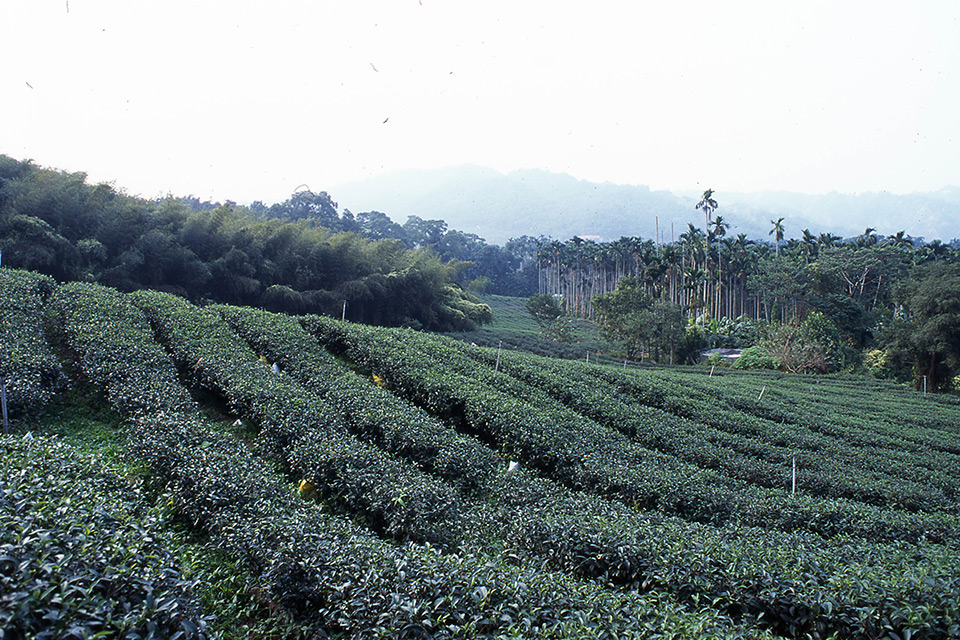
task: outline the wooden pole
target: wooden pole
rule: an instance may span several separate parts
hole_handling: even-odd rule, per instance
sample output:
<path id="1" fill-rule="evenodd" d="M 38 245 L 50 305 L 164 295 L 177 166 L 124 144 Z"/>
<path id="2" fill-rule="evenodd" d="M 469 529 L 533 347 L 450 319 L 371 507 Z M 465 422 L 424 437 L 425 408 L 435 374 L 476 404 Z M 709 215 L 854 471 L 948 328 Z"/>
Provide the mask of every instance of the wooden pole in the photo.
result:
<path id="1" fill-rule="evenodd" d="M 716 365 L 712 365 L 709 377 L 712 378 L 714 372 L 715 366 Z"/>
<path id="2" fill-rule="evenodd" d="M 762 388 L 760 393 L 757 399 L 757 403 L 758 402 L 762 399 L 762 397 L 765 391 L 766 386 L 764 385 Z"/>
<path id="3" fill-rule="evenodd" d="M 6 387 L 6 382 L 5 378 L 0 378 L 0 406 L 2 406 L 2 411 L 3 433 L 8 435 L 9 429 L 7 410 Z"/>
<path id="4" fill-rule="evenodd" d="M 345 300 L 343 301 L 342 316 L 342 321 L 345 321 L 345 313 L 347 301 Z"/>
<path id="5" fill-rule="evenodd" d="M 796 457 L 794 454 L 792 461 L 792 495 L 795 495 L 796 491 Z"/>
<path id="6" fill-rule="evenodd" d="M 495 368 L 495 372 L 498 372 L 501 351 L 502 345 L 502 340 L 500 340 L 498 346 L 498 350 Z"/>

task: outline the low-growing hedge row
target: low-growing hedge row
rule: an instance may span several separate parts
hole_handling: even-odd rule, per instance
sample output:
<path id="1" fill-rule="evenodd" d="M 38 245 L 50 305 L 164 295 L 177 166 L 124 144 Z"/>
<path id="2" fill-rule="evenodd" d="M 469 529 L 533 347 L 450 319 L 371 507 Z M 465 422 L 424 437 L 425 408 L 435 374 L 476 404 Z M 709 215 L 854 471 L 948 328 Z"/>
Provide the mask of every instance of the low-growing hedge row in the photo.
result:
<path id="1" fill-rule="evenodd" d="M 780 488 L 789 487 L 789 469 L 785 468 L 782 460 L 790 458 L 789 450 L 772 446 L 760 447 L 756 441 L 710 428 L 638 402 L 604 381 L 592 379 L 588 372 L 593 368 L 580 362 L 560 361 L 514 352 L 498 352 L 469 345 L 457 345 L 464 354 L 487 366 L 499 366 L 499 370 L 543 391 L 572 409 L 601 424 L 621 432 L 640 444 L 673 456 L 702 468 L 714 469 L 726 475 L 763 486 Z"/>
<path id="2" fill-rule="evenodd" d="M 479 435 L 513 460 L 519 460 L 573 488 L 585 488 L 647 509 L 659 509 L 697 520 L 722 520 L 728 518 L 735 482 L 678 462 L 675 458 L 640 448 L 626 438 L 572 412 L 528 386 L 529 402 L 498 388 L 518 381 L 500 373 L 495 384 L 459 373 L 450 361 L 463 356 L 452 352 L 445 357 L 432 357 L 420 341 L 430 340 L 410 331 L 395 331 L 351 325 L 315 315 L 300 318 L 306 329 L 335 350 L 344 351 L 351 359 L 384 379 L 388 388 L 456 426 L 458 430 Z"/>
<path id="3" fill-rule="evenodd" d="M 196 581 L 185 579 L 176 558 L 169 551 L 170 538 L 156 512 L 142 509 L 141 485 L 135 485 L 104 461 L 46 437 L 0 436 L 0 579 L 0 637 L 46 639 L 107 637 L 131 640 L 138 638 L 166 638 L 201 639 L 209 637 L 206 628 L 212 617 L 203 615 L 196 594 Z"/>
<path id="4" fill-rule="evenodd" d="M 59 361 L 46 341 L 44 334 L 44 303 L 56 284 L 52 278 L 32 272 L 2 268 L 0 272 L 0 352 L 0 376 L 6 380 L 6 388 L 9 420 L 20 420 L 34 416 L 60 391 L 67 387 L 67 381 Z"/>
<path id="5" fill-rule="evenodd" d="M 503 554 L 550 560 L 552 566 L 607 584 L 629 589 L 666 591 L 687 602 L 708 601 L 720 610 L 760 618 L 757 623 L 787 637 L 885 637 L 888 632 L 929 638 L 952 637 L 960 620 L 960 582 L 954 549 L 932 544 L 877 544 L 842 536 L 828 540 L 802 532 L 788 534 L 732 524 L 717 528 L 648 513 L 638 513 L 619 504 L 552 486 L 520 472 L 502 476 L 491 501 L 499 510 L 484 514 L 494 521 L 486 523 L 486 530 L 502 532 Z"/>
<path id="6" fill-rule="evenodd" d="M 842 633 L 847 636 L 870 633 L 873 626 L 871 615 L 884 607 L 882 596 L 911 576 L 923 576 L 926 580 L 914 600 L 903 602 L 892 614 L 900 630 L 911 611 L 935 596 L 948 603 L 945 593 L 952 592 L 950 564 L 942 559 L 945 552 L 934 547 L 922 549 L 894 549 L 858 542 L 827 542 L 819 538 L 733 526 L 717 529 L 654 515 L 640 514 L 615 503 L 559 488 L 520 471 L 498 475 L 495 482 L 484 484 L 492 492 L 479 497 L 472 518 L 463 524 L 467 543 L 534 563 L 549 562 L 551 566 L 609 585 L 669 592 L 686 601 L 703 598 L 748 615 L 761 616 L 765 623 L 789 635 Z M 329 388 L 343 378 L 357 380 L 355 396 L 349 406 L 359 413 L 367 402 L 379 406 L 384 419 L 402 421 L 409 411 L 406 404 L 395 399 L 384 401 L 385 392 L 343 369 L 310 338 L 306 339 L 297 331 L 295 318 L 239 309 L 221 309 L 260 352 L 276 357 L 285 369 Z M 871 593 L 842 585 L 857 585 L 853 579 L 838 585 L 837 576 L 850 577 L 850 557 L 889 556 L 891 563 L 862 567 L 858 579 L 873 586 Z M 922 624 L 931 629 L 952 608 L 939 605 Z M 729 540 L 749 538 L 758 544 L 749 548 L 731 548 Z M 810 583 L 810 575 L 817 575 L 820 582 Z"/>
<path id="7" fill-rule="evenodd" d="M 603 375 L 616 379 L 648 396 L 651 385 L 659 388 L 668 404 L 679 407 L 697 420 L 762 441 L 773 442 L 796 450 L 800 472 L 797 483 L 801 489 L 810 481 L 835 486 L 834 493 L 866 502 L 911 511 L 940 511 L 956 513 L 960 488 L 960 456 L 935 443 L 937 434 L 910 426 L 924 414 L 923 408 L 906 403 L 888 408 L 885 418 L 863 416 L 872 412 L 867 405 L 887 403 L 882 395 L 856 397 L 833 389 L 829 381 L 809 380 L 801 387 L 789 377 L 758 383 L 754 389 L 744 376 L 730 376 L 726 383 L 686 374 L 666 381 L 662 372 L 640 372 L 623 376 L 607 371 Z M 943 416 L 946 425 L 960 419 L 960 412 L 953 410 L 953 417 Z M 907 436 L 909 431 L 924 433 L 919 440 Z M 754 415 L 765 413 L 776 415 L 776 421 Z"/>
<path id="8" fill-rule="evenodd" d="M 937 394 L 924 394 L 886 383 L 878 387 L 864 379 L 853 381 L 846 379 L 791 376 L 772 381 L 764 394 L 764 407 L 780 414 L 789 422 L 801 425 L 847 446 L 887 450 L 906 466 L 920 466 L 932 470 L 948 467 L 944 475 L 953 480 L 955 490 L 960 484 L 956 471 L 960 470 L 960 442 L 957 438 L 957 417 L 960 408 L 954 399 Z M 719 389 L 733 406 L 743 406 L 747 410 L 757 405 L 756 398 L 762 387 L 748 377 L 734 376 Z M 710 380 L 691 378 L 689 384 L 713 393 L 718 391 Z M 909 473 L 898 466 L 891 467 L 891 473 Z"/>
<path id="9" fill-rule="evenodd" d="M 527 354 L 503 353 L 452 342 L 452 347 L 491 367 L 499 357 L 501 370 L 550 395 L 585 416 L 624 433 L 644 445 L 674 455 L 683 460 L 764 487 L 787 489 L 791 486 L 791 457 L 800 453 L 804 471 L 801 491 L 807 495 L 837 497 L 883 506 L 935 509 L 948 501 L 941 488 L 945 475 L 927 476 L 921 485 L 916 476 L 907 478 L 897 474 L 893 467 L 902 467 L 903 460 L 889 449 L 857 447 L 820 435 L 810 434 L 807 448 L 799 450 L 776 442 L 786 427 L 769 423 L 763 437 L 775 434 L 774 439 L 729 432 L 643 404 L 623 392 L 615 385 L 592 374 L 593 367 L 580 362 L 560 362 Z M 719 393 L 710 399 L 712 416 L 725 416 L 729 422 L 742 422 L 753 418 L 731 408 Z M 809 431 L 791 424 L 786 429 L 795 431 Z M 696 395 L 692 389 L 687 396 Z"/>
<path id="10" fill-rule="evenodd" d="M 495 558 L 465 552 L 448 555 L 428 546 L 393 547 L 343 519 L 325 514 L 313 503 L 299 499 L 241 442 L 212 432 L 183 406 L 131 412 L 131 445 L 138 459 L 147 463 L 159 481 L 165 483 L 174 509 L 207 534 L 215 545 L 241 560 L 252 573 L 260 575 L 272 603 L 304 621 L 316 621 L 317 632 L 361 638 L 384 637 L 404 638 L 497 636 L 502 637 L 747 637 L 746 628 L 711 610 L 690 611 L 663 595 L 617 594 L 549 572 L 542 565 L 506 566 Z M 100 368 L 91 368 L 89 376 L 95 384 L 114 384 L 117 406 L 129 406 L 138 392 L 139 370 L 154 365 L 160 349 L 141 321 L 137 332 L 97 333 L 104 344 L 123 356 Z M 156 374 L 175 384 L 171 367 L 160 367 Z M 95 303 L 80 310 L 96 316 Z M 78 340 L 71 345 L 82 355 L 84 347 Z"/>
<path id="11" fill-rule="evenodd" d="M 474 439 L 457 433 L 418 408 L 400 400 L 373 382 L 370 376 L 362 377 L 340 365 L 293 317 L 245 308 L 221 306 L 216 308 L 236 331 L 258 352 L 277 362 L 281 369 L 319 395 L 360 438 L 368 440 L 393 453 L 410 459 L 426 470 L 468 491 L 476 490 L 488 481 L 497 468 L 505 465 L 489 448 Z"/>
<path id="12" fill-rule="evenodd" d="M 203 386 L 223 394 L 233 409 L 260 425 L 260 439 L 269 453 L 285 461 L 296 475 L 310 480 L 324 496 L 362 519 L 372 528 L 391 536 L 449 544 L 457 534 L 449 529 L 459 507 L 457 492 L 446 483 L 416 468 L 413 464 L 358 440 L 342 423 L 336 411 L 286 373 L 275 370 L 260 359 L 213 309 L 200 308 L 170 294 L 144 291 L 131 294 L 131 299 L 145 311 L 173 356 Z"/>
<path id="13" fill-rule="evenodd" d="M 649 404 L 718 429 L 791 448 L 805 456 L 827 451 L 848 468 L 865 469 L 894 478 L 917 481 L 917 471 L 931 471 L 922 477 L 928 486 L 955 495 L 959 486 L 960 446 L 948 427 L 957 421 L 956 408 L 940 407 L 934 402 L 926 406 L 917 404 L 918 397 L 898 397 L 895 406 L 889 406 L 873 391 L 861 389 L 836 379 L 804 376 L 781 376 L 771 379 L 741 374 L 712 377 L 689 372 L 668 372 L 658 369 L 623 372 L 606 368 L 592 368 L 588 373 L 591 379 L 602 379 Z M 937 414 L 936 420 L 930 421 L 931 414 Z M 924 508 L 919 502 L 912 508 Z"/>
<path id="14" fill-rule="evenodd" d="M 919 483 L 917 478 L 898 474 L 906 465 L 908 452 L 899 452 L 894 449 L 870 450 L 828 437 L 803 424 L 779 424 L 757 418 L 729 405 L 721 392 L 711 393 L 704 404 L 695 389 L 678 389 L 678 406 L 684 411 L 699 410 L 700 416 L 710 416 L 713 422 L 736 424 L 740 430 L 749 422 L 756 428 L 749 438 L 759 444 L 766 442 L 778 449 L 761 456 L 780 465 L 776 470 L 753 457 L 747 458 L 717 449 L 710 456 L 707 432 L 700 435 L 701 446 L 693 446 L 688 461 L 762 486 L 785 489 L 791 486 L 783 471 L 789 471 L 790 454 L 782 450 L 801 443 L 807 481 L 802 487 L 804 493 L 842 498 L 883 506 L 890 506 L 912 510 L 938 508 L 948 502 L 937 481 Z M 596 383 L 598 378 L 589 372 L 597 368 L 580 362 L 564 363 L 525 354 L 500 354 L 500 358 L 515 364 L 511 373 L 527 385 L 505 384 L 492 371 L 498 353 L 447 339 L 423 336 L 417 347 L 438 357 L 443 354 L 446 365 L 465 375 L 484 379 L 521 399 L 530 396 L 529 387 L 542 392 L 598 422 L 628 432 L 631 421 L 639 431 L 657 430 L 669 416 L 650 414 L 631 420 L 631 410 L 616 399 L 616 388 Z M 468 355 L 490 365 L 479 369 L 461 354 Z M 698 426 L 704 431 L 704 420 Z"/>
<path id="15" fill-rule="evenodd" d="M 490 439 L 500 450 L 574 489 L 584 489 L 623 501 L 629 505 L 679 515 L 689 520 L 719 523 L 729 521 L 786 531 L 806 530 L 825 536 L 852 535 L 871 540 L 953 540 L 958 518 L 946 513 L 908 513 L 842 499 L 820 498 L 752 486 L 688 465 L 680 465 L 661 454 L 657 457 L 629 442 L 625 436 L 591 422 L 568 409 L 555 411 L 542 392 L 527 386 L 535 404 L 517 398 L 522 386 L 510 393 L 501 390 L 523 384 L 505 374 L 484 370 L 474 361 L 475 375 L 469 377 L 455 371 L 466 357 L 454 350 L 445 352 L 429 342 L 436 339 L 409 331 L 357 326 L 327 318 L 308 316 L 300 318 L 306 329 L 325 344 L 382 376 L 390 389 L 443 418 Z M 488 385 L 481 381 L 493 378 Z"/>
<path id="16" fill-rule="evenodd" d="M 448 555 L 428 545 L 390 546 L 344 520 L 325 514 L 311 503 L 294 498 L 241 443 L 211 433 L 190 419 L 138 420 L 134 428 L 137 457 L 149 461 L 154 472 L 166 480 L 177 509 L 196 526 L 210 533 L 214 542 L 263 577 L 265 587 L 274 603 L 305 621 L 313 620 L 330 635 L 347 634 L 355 638 L 495 637 L 598 638 L 667 637 L 764 637 L 764 633 L 746 632 L 746 622 L 738 624 L 710 608 L 690 610 L 663 593 L 616 593 L 551 572 L 542 564 L 505 565 L 498 558 L 468 551 Z"/>
<path id="17" fill-rule="evenodd" d="M 76 354 L 83 373 L 104 389 L 108 400 L 123 416 L 164 410 L 180 412 L 193 410 L 196 406 L 188 391 L 178 382 L 175 367 L 163 350 L 155 343 L 142 341 L 142 335 L 150 335 L 151 329 L 144 315 L 128 301 L 125 295 L 113 289 L 90 283 L 68 283 L 59 286 L 48 303 L 56 315 L 57 325 L 65 341 Z M 117 349 L 116 344 L 124 344 L 124 349 Z M 131 362 L 138 365 L 128 367 Z"/>

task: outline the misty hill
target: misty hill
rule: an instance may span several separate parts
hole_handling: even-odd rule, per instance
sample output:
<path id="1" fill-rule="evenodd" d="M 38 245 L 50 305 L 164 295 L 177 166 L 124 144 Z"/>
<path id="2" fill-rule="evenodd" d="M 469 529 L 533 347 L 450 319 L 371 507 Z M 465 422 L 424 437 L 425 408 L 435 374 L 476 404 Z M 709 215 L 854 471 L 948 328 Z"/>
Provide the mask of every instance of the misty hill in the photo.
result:
<path id="1" fill-rule="evenodd" d="M 610 240 L 625 236 L 655 237 L 657 222 L 664 241 L 671 240 L 671 223 L 675 237 L 685 230 L 688 222 L 703 226 L 702 216 L 694 208 L 700 193 L 656 191 L 645 186 L 590 182 L 541 170 L 520 170 L 505 174 L 489 168 L 468 165 L 437 170 L 411 170 L 342 185 L 331 190 L 341 207 L 356 212 L 380 210 L 399 223 L 410 215 L 447 221 L 449 227 L 476 234 L 495 244 L 520 235 L 545 235 L 564 240 L 576 235 Z M 809 195 L 785 192 L 736 193 L 724 192 L 721 185 L 711 185 L 721 208 L 716 212 L 732 224 L 731 234 L 744 233 L 755 239 L 767 238 L 771 219 L 784 217 L 788 237 L 796 236 L 806 227 L 816 234 L 827 232 L 846 237 L 860 234 L 869 226 L 886 235 L 905 230 L 910 236 L 948 240 L 960 236 L 960 188 L 949 187 L 936 192 L 903 195 L 883 193 Z"/>

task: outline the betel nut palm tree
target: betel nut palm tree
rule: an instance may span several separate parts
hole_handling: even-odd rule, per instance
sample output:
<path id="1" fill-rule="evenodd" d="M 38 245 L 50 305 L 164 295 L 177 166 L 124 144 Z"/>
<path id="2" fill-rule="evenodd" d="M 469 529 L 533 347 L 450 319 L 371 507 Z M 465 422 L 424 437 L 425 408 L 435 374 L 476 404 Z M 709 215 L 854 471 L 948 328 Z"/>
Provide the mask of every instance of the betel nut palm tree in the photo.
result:
<path id="1" fill-rule="evenodd" d="M 783 241 L 785 228 L 783 224 L 784 218 L 780 216 L 776 221 L 770 220 L 773 227 L 768 233 L 768 235 L 775 235 L 776 245 L 776 255 L 779 256 L 780 243 Z"/>
<path id="2" fill-rule="evenodd" d="M 712 212 L 718 208 L 718 204 L 713 197 L 714 190 L 710 189 L 706 189 L 703 194 L 700 201 L 696 204 L 695 209 L 704 211 L 706 221 L 704 239 L 704 268 L 706 269 L 709 256 L 710 230 Z M 706 303 L 708 282 L 704 278 L 703 289 L 703 295 L 704 303 Z M 718 274 L 718 284 L 719 282 L 719 272 Z M 718 257 L 718 266 L 719 264 L 719 255 Z"/>
<path id="3" fill-rule="evenodd" d="M 722 280 L 722 259 L 721 252 L 723 244 L 723 239 L 731 225 L 722 218 L 719 214 L 713 222 L 713 234 L 717 239 L 717 275 L 715 316 L 719 318 L 722 314 L 721 306 L 722 298 L 721 288 Z"/>

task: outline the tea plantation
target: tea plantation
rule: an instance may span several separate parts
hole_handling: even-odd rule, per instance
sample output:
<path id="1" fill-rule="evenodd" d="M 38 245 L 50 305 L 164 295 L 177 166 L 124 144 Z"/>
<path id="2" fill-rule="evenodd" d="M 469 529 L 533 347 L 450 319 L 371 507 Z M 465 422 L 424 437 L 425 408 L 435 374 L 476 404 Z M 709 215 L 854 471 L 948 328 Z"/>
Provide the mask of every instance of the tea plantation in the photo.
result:
<path id="1" fill-rule="evenodd" d="M 295 317 L 229 306 L 198 307 L 170 294 L 146 291 L 129 294 L 87 283 L 60 284 L 34 273 L 1 269 L 0 372 L 6 380 L 11 430 L 0 439 L 0 638 L 817 638 L 960 639 L 960 401 L 861 378 L 756 375 L 744 372 L 660 368 L 622 369 L 483 347 L 430 334 L 356 325 L 318 316 Z"/>

